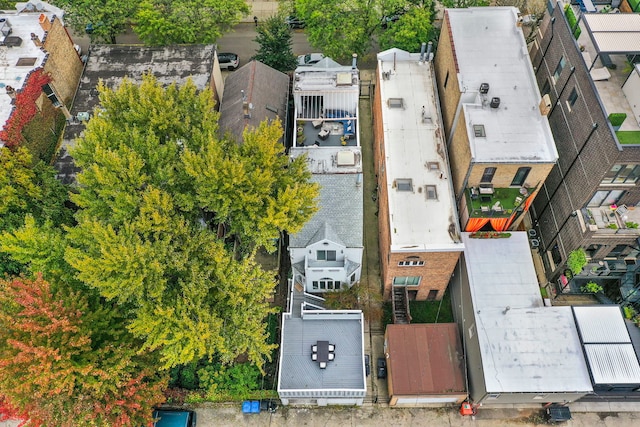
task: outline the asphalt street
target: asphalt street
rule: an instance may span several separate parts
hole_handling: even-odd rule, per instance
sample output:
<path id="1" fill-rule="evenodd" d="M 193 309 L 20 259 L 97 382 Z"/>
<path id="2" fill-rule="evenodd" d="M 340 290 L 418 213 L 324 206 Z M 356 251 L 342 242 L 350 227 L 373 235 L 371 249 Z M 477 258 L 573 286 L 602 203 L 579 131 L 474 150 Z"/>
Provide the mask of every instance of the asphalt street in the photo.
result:
<path id="1" fill-rule="evenodd" d="M 252 23 L 240 23 L 229 33 L 220 38 L 217 42 L 219 52 L 232 52 L 238 54 L 240 58 L 240 66 L 244 65 L 255 55 L 258 45 L 254 40 L 256 36 L 255 25 Z M 305 33 L 301 30 L 293 30 L 292 45 L 293 54 L 299 55 L 309 53 L 313 51 L 306 38 Z M 118 44 L 140 44 L 140 41 L 130 28 L 126 33 L 117 37 L 116 40 Z M 72 37 L 75 43 L 81 46 L 83 52 L 87 52 L 90 44 L 90 40 L 86 34 L 79 34 L 71 33 Z"/>

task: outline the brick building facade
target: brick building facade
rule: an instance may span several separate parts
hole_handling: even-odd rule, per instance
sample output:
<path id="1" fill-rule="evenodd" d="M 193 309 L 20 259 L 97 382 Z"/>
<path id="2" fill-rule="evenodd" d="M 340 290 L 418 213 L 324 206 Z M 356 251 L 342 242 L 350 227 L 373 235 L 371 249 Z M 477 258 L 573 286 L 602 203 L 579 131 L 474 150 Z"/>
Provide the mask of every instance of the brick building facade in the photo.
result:
<path id="1" fill-rule="evenodd" d="M 633 209 L 640 201 L 638 178 L 640 171 L 640 146 L 620 144 L 608 119 L 608 114 L 619 111 L 607 111 L 607 99 L 610 88 L 613 84 L 613 96 L 625 99 L 619 87 L 614 81 L 594 81 L 591 77 L 589 55 L 582 52 L 592 50 L 593 46 L 583 46 L 590 37 L 584 29 L 579 43 L 575 39 L 564 14 L 562 5 L 551 2 L 529 53 L 542 95 L 548 95 L 551 102 L 549 122 L 557 144 L 559 159 L 551 171 L 533 205 L 532 212 L 541 244 L 541 252 L 548 280 L 555 282 L 566 268 L 565 264 L 570 251 L 583 247 L 592 260 L 622 260 L 637 251 L 638 230 L 625 227 L 639 214 Z M 624 211 L 615 209 L 624 204 Z M 626 122 L 634 121 L 633 115 Z"/>

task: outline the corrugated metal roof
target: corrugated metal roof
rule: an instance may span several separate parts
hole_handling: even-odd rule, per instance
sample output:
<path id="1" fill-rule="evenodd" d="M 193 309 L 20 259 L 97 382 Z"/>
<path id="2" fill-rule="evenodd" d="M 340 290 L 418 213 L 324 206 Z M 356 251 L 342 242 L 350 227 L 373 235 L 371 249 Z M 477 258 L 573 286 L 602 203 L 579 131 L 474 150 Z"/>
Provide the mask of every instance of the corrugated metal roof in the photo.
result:
<path id="1" fill-rule="evenodd" d="M 444 324 L 416 324 L 404 325 L 392 324 L 387 326 L 388 357 L 388 363 L 392 389 L 389 393 L 393 395 L 409 395 L 442 394 L 446 395 L 466 393 L 463 362 L 463 353 L 457 325 L 453 322 Z"/>
<path id="2" fill-rule="evenodd" d="M 580 334 L 583 343 L 631 343 L 630 337 L 620 310 L 619 306 L 614 305 L 610 306 L 585 306 L 573 307 L 573 311 Z"/>
<path id="3" fill-rule="evenodd" d="M 630 343 L 628 344 L 588 344 L 584 345 L 586 355 L 589 363 L 594 384 L 640 384 L 640 366 L 633 347 Z"/>
<path id="4" fill-rule="evenodd" d="M 595 13 L 593 14 L 582 14 L 582 19 L 595 44 L 596 51 L 600 53 L 640 53 L 640 15 L 631 13 L 611 14 L 603 14 Z"/>

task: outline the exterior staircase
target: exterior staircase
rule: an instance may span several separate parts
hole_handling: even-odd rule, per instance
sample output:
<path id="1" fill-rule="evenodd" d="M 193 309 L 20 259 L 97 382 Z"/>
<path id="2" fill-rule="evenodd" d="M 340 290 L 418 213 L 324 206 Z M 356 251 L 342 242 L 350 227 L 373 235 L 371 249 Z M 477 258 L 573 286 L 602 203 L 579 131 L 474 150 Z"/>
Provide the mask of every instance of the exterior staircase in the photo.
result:
<path id="1" fill-rule="evenodd" d="M 395 324 L 409 324 L 411 319 L 409 311 L 408 296 L 407 288 L 403 286 L 392 287 L 392 298 L 393 320 Z"/>

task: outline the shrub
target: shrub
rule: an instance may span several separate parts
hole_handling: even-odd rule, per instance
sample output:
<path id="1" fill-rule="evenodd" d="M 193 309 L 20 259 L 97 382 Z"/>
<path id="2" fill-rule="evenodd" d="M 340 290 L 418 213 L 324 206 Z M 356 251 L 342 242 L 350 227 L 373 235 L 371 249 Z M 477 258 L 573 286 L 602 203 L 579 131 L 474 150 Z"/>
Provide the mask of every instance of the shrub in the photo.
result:
<path id="1" fill-rule="evenodd" d="M 612 126 L 621 126 L 622 124 L 625 120 L 628 114 L 624 113 L 612 113 L 608 115 L 608 119 L 610 122 Z"/>
<path id="2" fill-rule="evenodd" d="M 634 318 L 637 314 L 636 310 L 631 306 L 624 306 L 623 309 L 625 318 L 630 320 Z"/>
<path id="3" fill-rule="evenodd" d="M 576 41 L 581 34 L 581 30 L 578 24 L 577 19 L 569 3 L 564 5 L 564 11 L 567 21 Z"/>
<path id="4" fill-rule="evenodd" d="M 637 229 L 639 225 L 638 223 L 634 222 L 625 222 L 625 224 L 626 228 L 633 229 Z"/>
<path id="5" fill-rule="evenodd" d="M 582 270 L 583 267 L 587 264 L 586 253 L 583 248 L 579 248 L 572 251 L 569 255 L 567 262 L 567 266 L 571 271 L 575 275 L 579 274 Z"/>
<path id="6" fill-rule="evenodd" d="M 614 223 L 609 223 L 606 227 L 610 229 L 618 229 L 618 226 Z"/>
<path id="7" fill-rule="evenodd" d="M 580 287 L 580 290 L 585 293 L 598 293 L 603 291 L 603 287 L 595 282 L 592 281 L 587 283 L 587 284 Z"/>

